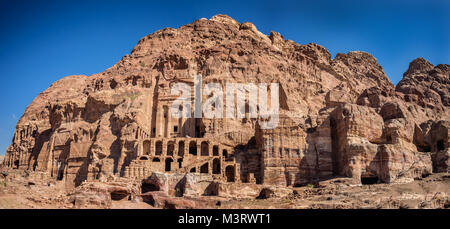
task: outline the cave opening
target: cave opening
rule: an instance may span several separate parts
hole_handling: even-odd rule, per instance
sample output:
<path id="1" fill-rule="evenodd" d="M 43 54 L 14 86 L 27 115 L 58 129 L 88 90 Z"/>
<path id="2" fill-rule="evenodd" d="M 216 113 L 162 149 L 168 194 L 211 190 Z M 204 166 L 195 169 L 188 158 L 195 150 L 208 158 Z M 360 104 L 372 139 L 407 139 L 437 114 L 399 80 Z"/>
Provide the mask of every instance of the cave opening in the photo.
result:
<path id="1" fill-rule="evenodd" d="M 114 191 L 110 193 L 111 199 L 111 200 L 118 201 L 125 199 L 129 195 L 128 192 L 119 190 L 120 191 Z"/>
<path id="2" fill-rule="evenodd" d="M 379 180 L 379 178 L 375 176 L 371 176 L 373 177 L 361 177 L 361 184 L 366 185 L 377 184 Z"/>
<path id="3" fill-rule="evenodd" d="M 152 183 L 149 183 L 143 182 L 141 188 L 141 193 L 143 194 L 149 192 L 160 191 L 160 190 L 159 186 L 156 185 Z"/>

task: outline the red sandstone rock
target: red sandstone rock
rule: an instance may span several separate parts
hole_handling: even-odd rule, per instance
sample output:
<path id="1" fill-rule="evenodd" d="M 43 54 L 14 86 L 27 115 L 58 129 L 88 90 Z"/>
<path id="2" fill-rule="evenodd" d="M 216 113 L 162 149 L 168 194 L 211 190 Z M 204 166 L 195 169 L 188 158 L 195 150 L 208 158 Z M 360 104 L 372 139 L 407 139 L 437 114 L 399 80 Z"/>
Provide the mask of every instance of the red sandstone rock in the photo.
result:
<path id="1" fill-rule="evenodd" d="M 338 175 L 357 179 L 373 177 L 382 182 L 405 182 L 438 171 L 448 171 L 450 95 L 449 65 L 433 65 L 420 58 L 413 61 L 398 85 L 394 87 L 375 58 L 366 52 L 352 52 L 337 55 L 334 60 L 324 47 L 314 44 L 300 45 L 274 32 L 267 36 L 258 31 L 255 25 L 248 22 L 242 24 L 225 15 L 217 15 L 210 19 L 201 19 L 177 29 L 168 28 L 160 30 L 141 39 L 131 53 L 103 72 L 89 76 L 68 76 L 54 83 L 31 103 L 17 124 L 12 144 L 8 149 L 3 164 L 8 167 L 41 172 L 52 179 L 65 181 L 68 186 L 80 186 L 84 181 L 107 182 L 120 178 L 138 181 L 141 185 L 150 184 L 166 195 L 203 195 L 213 182 L 220 182 L 218 194 L 230 197 L 236 195 L 257 196 L 261 191 L 256 184 L 287 186 L 303 186 Z M 177 82 L 193 83 L 194 74 L 203 75 L 203 82 L 233 83 L 280 83 L 280 121 L 277 129 L 261 130 L 257 119 L 190 119 L 180 120 L 170 116 L 167 111 L 175 97 L 170 94 L 170 87 Z M 111 190 L 103 188 L 90 198 L 82 193 L 74 194 L 75 206 L 92 203 L 109 205 Z M 125 195 L 126 191 L 121 188 L 113 188 L 113 198 Z M 209 178 L 192 177 L 188 173 L 201 173 Z M 243 193 L 238 193 L 232 183 L 242 186 Z M 189 203 L 168 203 L 167 206 L 177 205 L 188 207 Z"/>

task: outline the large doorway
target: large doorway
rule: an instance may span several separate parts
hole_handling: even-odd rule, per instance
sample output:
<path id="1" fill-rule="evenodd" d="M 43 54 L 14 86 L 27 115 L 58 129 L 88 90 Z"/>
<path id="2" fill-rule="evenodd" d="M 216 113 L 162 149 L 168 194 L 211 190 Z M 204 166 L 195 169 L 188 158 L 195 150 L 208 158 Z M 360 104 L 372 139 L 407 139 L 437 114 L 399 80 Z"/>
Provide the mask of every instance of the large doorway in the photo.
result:
<path id="1" fill-rule="evenodd" d="M 180 141 L 178 144 L 178 156 L 183 157 L 184 155 L 185 145 L 184 141 Z"/>
<path id="2" fill-rule="evenodd" d="M 213 174 L 220 174 L 221 172 L 220 160 L 217 158 L 213 160 Z"/>
<path id="3" fill-rule="evenodd" d="M 196 141 L 191 141 L 189 145 L 189 154 L 196 156 L 197 154 L 197 145 Z"/>
<path id="4" fill-rule="evenodd" d="M 155 155 L 161 155 L 162 153 L 163 145 L 162 141 L 157 141 L 155 145 Z"/>
<path id="5" fill-rule="evenodd" d="M 165 170 L 166 172 L 171 171 L 171 165 L 173 161 L 173 159 L 169 158 L 168 157 L 165 161 Z"/>
<path id="6" fill-rule="evenodd" d="M 235 170 L 234 166 L 227 166 L 226 169 L 225 174 L 226 172 L 227 182 L 235 182 Z"/>
<path id="7" fill-rule="evenodd" d="M 175 148 L 175 143 L 173 141 L 169 141 L 167 145 L 167 155 L 169 156 L 173 156 L 173 155 Z"/>
<path id="8" fill-rule="evenodd" d="M 206 142 L 202 142 L 201 147 L 201 156 L 209 156 L 209 144 Z"/>

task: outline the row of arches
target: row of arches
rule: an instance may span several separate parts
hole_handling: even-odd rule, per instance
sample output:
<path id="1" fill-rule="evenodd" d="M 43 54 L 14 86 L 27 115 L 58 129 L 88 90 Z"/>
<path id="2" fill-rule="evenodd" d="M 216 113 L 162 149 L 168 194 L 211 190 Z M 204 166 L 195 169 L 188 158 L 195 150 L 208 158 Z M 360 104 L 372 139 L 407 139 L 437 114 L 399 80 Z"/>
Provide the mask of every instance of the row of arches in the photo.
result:
<path id="1" fill-rule="evenodd" d="M 226 177 L 227 182 L 235 182 L 236 170 L 235 166 L 233 165 L 229 165 L 225 167 L 225 170 L 223 175 Z M 216 158 L 216 159 L 213 160 L 212 165 L 212 174 L 219 175 L 222 173 L 220 160 Z M 199 167 L 199 172 L 202 173 L 206 174 L 210 173 L 209 170 L 209 163 L 206 163 Z M 197 168 L 195 167 L 194 167 L 190 169 L 190 172 L 193 173 L 197 172 Z"/>
<path id="2" fill-rule="evenodd" d="M 199 153 L 198 148 L 197 141 L 189 141 L 188 153 L 191 155 L 197 156 L 200 152 L 200 156 L 210 156 L 210 146 L 209 142 L 205 141 L 201 142 L 200 147 L 200 151 Z M 175 155 L 175 148 L 176 144 L 175 141 L 167 141 L 166 155 L 171 156 Z M 163 154 L 163 142 L 164 141 L 160 140 L 155 142 L 154 151 L 155 155 L 158 156 Z M 178 141 L 178 148 L 177 155 L 181 157 L 185 156 L 185 141 Z M 151 153 L 151 142 L 148 140 L 143 142 L 144 154 L 149 156 Z M 219 146 L 215 144 L 212 148 L 212 156 L 219 156 Z M 224 149 L 222 151 L 222 156 L 228 157 L 228 150 Z"/>

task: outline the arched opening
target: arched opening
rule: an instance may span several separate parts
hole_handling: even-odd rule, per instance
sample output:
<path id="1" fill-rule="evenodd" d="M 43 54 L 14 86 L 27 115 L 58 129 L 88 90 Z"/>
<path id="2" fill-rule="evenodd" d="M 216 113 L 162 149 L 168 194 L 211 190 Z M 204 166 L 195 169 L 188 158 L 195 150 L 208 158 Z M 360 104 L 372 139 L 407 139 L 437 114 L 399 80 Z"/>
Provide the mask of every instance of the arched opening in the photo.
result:
<path id="1" fill-rule="evenodd" d="M 194 155 L 196 156 L 197 154 L 197 145 L 196 141 L 191 141 L 189 145 L 189 154 Z"/>
<path id="2" fill-rule="evenodd" d="M 148 158 L 149 157 L 144 156 L 140 157 L 140 160 L 143 161 L 144 160 L 148 160 Z"/>
<path id="3" fill-rule="evenodd" d="M 170 158 L 166 158 L 165 163 L 165 171 L 171 171 L 171 164 L 173 161 L 174 160 Z"/>
<path id="4" fill-rule="evenodd" d="M 209 168 L 208 163 L 206 163 L 200 167 L 200 173 L 208 173 Z"/>
<path id="5" fill-rule="evenodd" d="M 213 160 L 213 174 L 220 174 L 221 172 L 220 160 L 217 158 Z"/>
<path id="6" fill-rule="evenodd" d="M 179 168 L 182 168 L 182 164 L 183 160 L 184 159 L 180 158 L 177 160 Z"/>
<path id="7" fill-rule="evenodd" d="M 169 141 L 171 142 L 168 142 L 167 149 L 167 155 L 172 156 L 173 156 L 173 154 L 175 147 L 175 143 L 173 141 Z"/>
<path id="8" fill-rule="evenodd" d="M 157 141 L 155 145 L 155 155 L 161 155 L 162 153 L 163 145 L 162 141 Z"/>
<path id="9" fill-rule="evenodd" d="M 160 159 L 156 157 L 154 158 L 153 158 L 152 162 L 160 162 Z"/>
<path id="10" fill-rule="evenodd" d="M 178 144 L 178 156 L 179 156 L 183 157 L 184 155 L 185 145 L 184 141 L 180 141 Z"/>
<path id="11" fill-rule="evenodd" d="M 201 156 L 209 156 L 209 144 L 206 142 L 202 142 L 201 145 Z"/>
<path id="12" fill-rule="evenodd" d="M 368 176 L 366 177 L 362 176 L 361 179 L 361 184 L 366 185 L 377 184 L 379 179 L 377 178 L 379 177 L 373 176 Z"/>
<path id="13" fill-rule="evenodd" d="M 144 155 L 150 155 L 151 149 L 151 144 L 149 140 L 147 140 L 143 142 L 143 145 Z"/>
<path id="14" fill-rule="evenodd" d="M 225 159 L 228 157 L 228 151 L 225 149 L 224 148 L 222 155 Z"/>
<path id="15" fill-rule="evenodd" d="M 195 173 L 196 172 L 196 168 L 194 167 L 190 169 L 190 173 Z"/>
<path id="16" fill-rule="evenodd" d="M 436 147 L 437 145 L 437 150 L 440 151 L 445 150 L 445 147 L 444 140 L 441 140 L 437 141 Z"/>
<path id="17" fill-rule="evenodd" d="M 213 145 L 213 156 L 219 156 L 219 148 L 216 144 L 214 147 Z"/>
<path id="18" fill-rule="evenodd" d="M 19 160 L 15 160 L 14 163 L 15 168 L 19 168 Z"/>
<path id="19" fill-rule="evenodd" d="M 234 182 L 235 180 L 235 170 L 234 166 L 227 166 L 226 169 L 225 174 L 226 172 L 227 182 Z"/>

